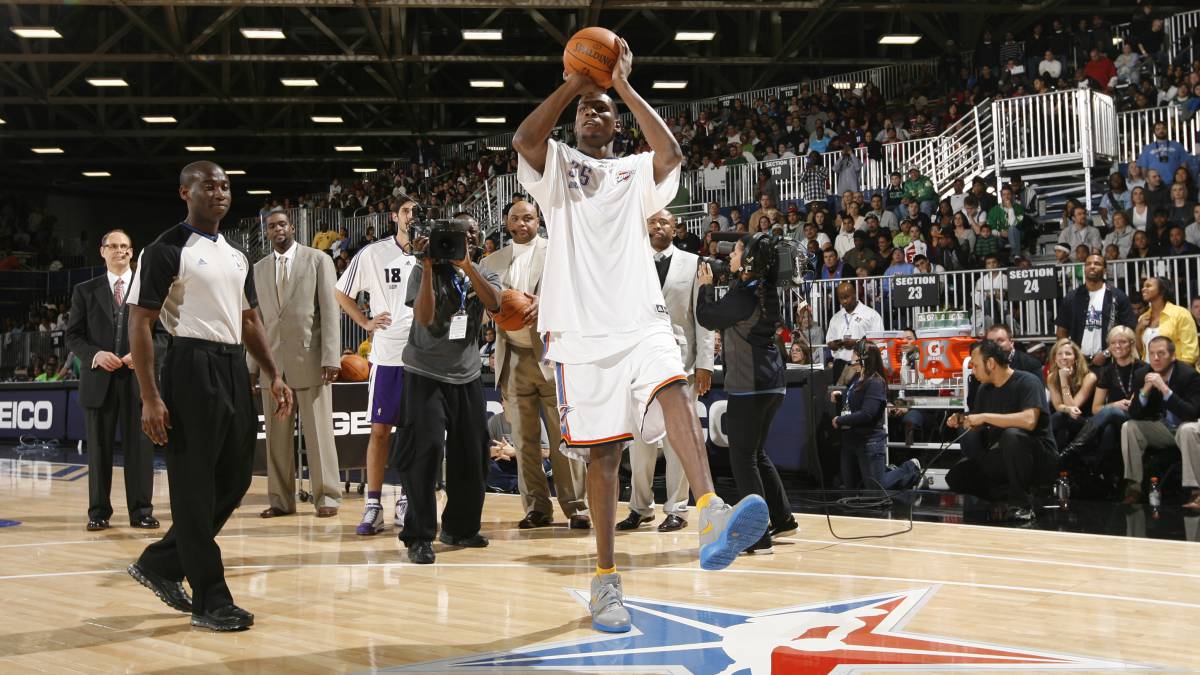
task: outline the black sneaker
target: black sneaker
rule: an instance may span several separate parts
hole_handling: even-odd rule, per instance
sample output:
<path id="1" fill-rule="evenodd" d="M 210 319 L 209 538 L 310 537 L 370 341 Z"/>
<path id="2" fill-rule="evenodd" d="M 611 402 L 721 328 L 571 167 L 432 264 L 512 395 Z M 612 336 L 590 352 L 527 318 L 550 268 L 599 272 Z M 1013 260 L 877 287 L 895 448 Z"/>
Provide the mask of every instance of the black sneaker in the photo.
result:
<path id="1" fill-rule="evenodd" d="M 146 569 L 136 561 L 128 566 L 127 571 L 130 576 L 152 592 L 167 605 L 181 612 L 191 613 L 193 608 L 191 599 L 184 588 L 182 582 L 168 580 Z"/>
<path id="2" fill-rule="evenodd" d="M 799 529 L 798 524 L 794 517 L 790 517 L 787 521 L 776 527 L 770 529 L 769 533 L 772 538 L 789 535 L 795 533 Z"/>
<path id="3" fill-rule="evenodd" d="M 489 540 L 478 533 L 470 537 L 456 537 L 443 531 L 439 534 L 439 540 L 443 543 L 449 546 L 472 548 L 483 548 L 489 546 Z"/>
<path id="4" fill-rule="evenodd" d="M 766 555 L 773 554 L 773 547 L 771 535 L 766 532 L 757 542 L 742 551 L 742 555 Z"/>
<path id="5" fill-rule="evenodd" d="M 417 564 L 434 564 L 436 557 L 431 542 L 423 541 L 416 541 L 409 545 L 407 551 L 410 562 Z"/>
<path id="6" fill-rule="evenodd" d="M 202 614 L 193 614 L 191 620 L 192 626 L 219 632 L 229 632 L 246 630 L 254 624 L 254 615 L 249 612 L 234 605 L 228 605 L 207 611 Z"/>

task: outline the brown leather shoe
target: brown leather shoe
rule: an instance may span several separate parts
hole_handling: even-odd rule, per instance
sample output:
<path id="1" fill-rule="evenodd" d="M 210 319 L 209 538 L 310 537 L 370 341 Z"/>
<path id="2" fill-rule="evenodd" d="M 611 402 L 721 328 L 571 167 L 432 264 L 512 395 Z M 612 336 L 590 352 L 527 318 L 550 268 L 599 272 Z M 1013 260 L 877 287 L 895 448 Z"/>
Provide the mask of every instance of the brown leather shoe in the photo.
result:
<path id="1" fill-rule="evenodd" d="M 316 517 L 323 518 L 335 517 L 338 513 L 338 507 L 332 507 L 324 506 L 322 507 L 317 507 L 316 512 Z"/>
<path id="2" fill-rule="evenodd" d="M 552 517 L 537 510 L 532 510 L 518 523 L 518 529 L 532 529 L 551 525 L 553 521 Z"/>
<path id="3" fill-rule="evenodd" d="M 260 512 L 260 518 L 272 518 L 290 515 L 295 512 L 287 512 L 275 507 L 269 507 Z"/>
<path id="4" fill-rule="evenodd" d="M 591 524 L 590 517 L 583 515 L 574 515 L 569 518 L 569 529 L 578 530 L 591 530 Z"/>
<path id="5" fill-rule="evenodd" d="M 681 517 L 675 514 L 668 514 L 664 520 L 657 526 L 657 531 L 661 533 L 673 532 L 687 527 L 687 521 Z"/>

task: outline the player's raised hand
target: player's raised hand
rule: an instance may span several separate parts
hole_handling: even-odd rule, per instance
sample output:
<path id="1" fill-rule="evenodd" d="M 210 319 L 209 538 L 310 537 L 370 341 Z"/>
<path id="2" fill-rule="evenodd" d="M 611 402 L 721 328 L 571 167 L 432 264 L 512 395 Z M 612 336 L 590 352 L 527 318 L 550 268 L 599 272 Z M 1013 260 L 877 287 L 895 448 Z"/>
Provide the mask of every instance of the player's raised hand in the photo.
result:
<path id="1" fill-rule="evenodd" d="M 618 38 L 618 57 L 613 70 L 613 82 L 627 84 L 632 68 L 632 52 L 627 42 L 624 38 Z"/>

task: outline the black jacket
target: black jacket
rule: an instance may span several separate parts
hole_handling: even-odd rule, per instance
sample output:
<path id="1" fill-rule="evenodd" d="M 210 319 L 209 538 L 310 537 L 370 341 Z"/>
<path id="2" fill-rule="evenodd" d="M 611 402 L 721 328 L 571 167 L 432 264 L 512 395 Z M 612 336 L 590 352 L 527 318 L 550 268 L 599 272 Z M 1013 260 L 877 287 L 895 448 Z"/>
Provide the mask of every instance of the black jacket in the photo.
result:
<path id="1" fill-rule="evenodd" d="M 726 294 L 719 301 L 715 299 L 715 288 L 711 285 L 700 286 L 696 310 L 697 320 L 705 329 L 721 331 L 724 372 L 724 387 L 728 393 L 745 393 L 777 390 L 785 387 L 785 365 L 776 344 L 776 326 L 779 314 L 778 292 L 773 286 L 765 285 L 765 300 L 760 308 L 758 281 L 744 282 L 734 280 Z"/>
<path id="2" fill-rule="evenodd" d="M 1173 395 L 1164 402 L 1162 393 L 1152 387 L 1144 406 L 1141 402 L 1140 393 L 1146 377 L 1152 371 L 1148 365 L 1134 373 L 1132 387 L 1136 393 L 1133 398 L 1129 410 L 1130 420 L 1155 420 L 1164 419 L 1167 410 L 1175 415 L 1180 423 L 1196 421 L 1200 416 L 1200 376 L 1192 366 L 1176 361 L 1170 378 L 1167 384 Z"/>
<path id="3" fill-rule="evenodd" d="M 134 379 L 132 371 L 124 367 L 112 372 L 91 366 L 95 355 L 102 351 L 109 351 L 120 357 L 131 351 L 128 333 L 128 304 L 116 309 L 106 273 L 76 285 L 72 294 L 72 302 L 65 334 L 66 347 L 80 359 L 80 405 L 86 408 L 102 407 L 113 379 L 123 382 Z M 153 331 L 156 352 L 160 352 L 165 345 L 168 337 L 160 322 L 156 322 Z M 156 367 L 161 364 L 161 358 L 155 358 Z"/>
<path id="4" fill-rule="evenodd" d="M 1090 300 L 1090 293 L 1086 286 L 1079 286 L 1063 298 L 1060 304 L 1059 312 L 1055 319 L 1055 326 L 1067 329 L 1070 339 L 1077 345 L 1081 345 L 1084 332 L 1087 312 Z M 1110 285 L 1106 285 L 1107 292 L 1104 298 L 1101 320 L 1101 344 L 1107 347 L 1107 337 L 1110 330 L 1117 325 L 1123 325 L 1132 329 L 1136 327 L 1137 320 L 1129 300 L 1124 292 Z"/>
<path id="5" fill-rule="evenodd" d="M 843 429 L 843 446 L 848 448 L 859 447 L 873 438 L 886 436 L 883 422 L 886 407 L 887 385 L 881 378 L 873 377 L 865 381 L 860 381 L 860 376 L 856 375 L 851 381 L 844 395 L 848 397 L 848 406 L 851 413 L 838 416 L 838 426 Z"/>

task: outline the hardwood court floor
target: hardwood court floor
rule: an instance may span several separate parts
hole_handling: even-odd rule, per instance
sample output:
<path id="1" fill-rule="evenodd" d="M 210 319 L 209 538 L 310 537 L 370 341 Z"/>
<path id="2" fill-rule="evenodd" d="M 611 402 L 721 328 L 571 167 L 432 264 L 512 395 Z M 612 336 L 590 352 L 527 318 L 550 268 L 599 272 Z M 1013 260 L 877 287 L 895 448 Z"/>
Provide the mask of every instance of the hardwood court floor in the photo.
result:
<path id="1" fill-rule="evenodd" d="M 318 673 L 380 669 L 413 672 L 522 672 L 793 673 L 828 672 L 841 663 L 895 664 L 906 672 L 988 666 L 1009 671 L 1087 672 L 1148 666 L 1180 673 L 1200 670 L 1200 544 L 918 522 L 911 533 L 883 540 L 832 541 L 822 517 L 800 515 L 801 531 L 777 544 L 774 556 L 743 557 L 725 573 L 701 572 L 696 561 L 695 517 L 686 532 L 662 536 L 650 529 L 618 537 L 619 560 L 636 630 L 619 638 L 592 632 L 582 603 L 593 569 L 591 537 L 560 526 L 530 531 L 516 529 L 521 504 L 515 496 L 489 496 L 483 520 L 493 545 L 483 550 L 448 550 L 439 544 L 436 566 L 408 565 L 392 532 L 367 539 L 353 535 L 362 500 L 348 499 L 338 519 L 317 520 L 306 504 L 299 515 L 263 521 L 256 515 L 265 505 L 265 479 L 259 478 L 219 539 L 234 597 L 258 618 L 250 632 L 220 635 L 189 628 L 187 617 L 172 611 L 128 577 L 123 569 L 156 534 L 122 527 L 123 505 L 105 533 L 85 533 L 86 468 L 59 464 L 0 461 L 0 518 L 21 523 L 0 529 L 0 673 L 206 672 Z M 902 522 L 837 517 L 839 535 L 884 533 Z M 155 500 L 164 525 L 169 521 L 164 475 L 157 475 Z M 112 498 L 123 504 L 119 469 Z"/>

